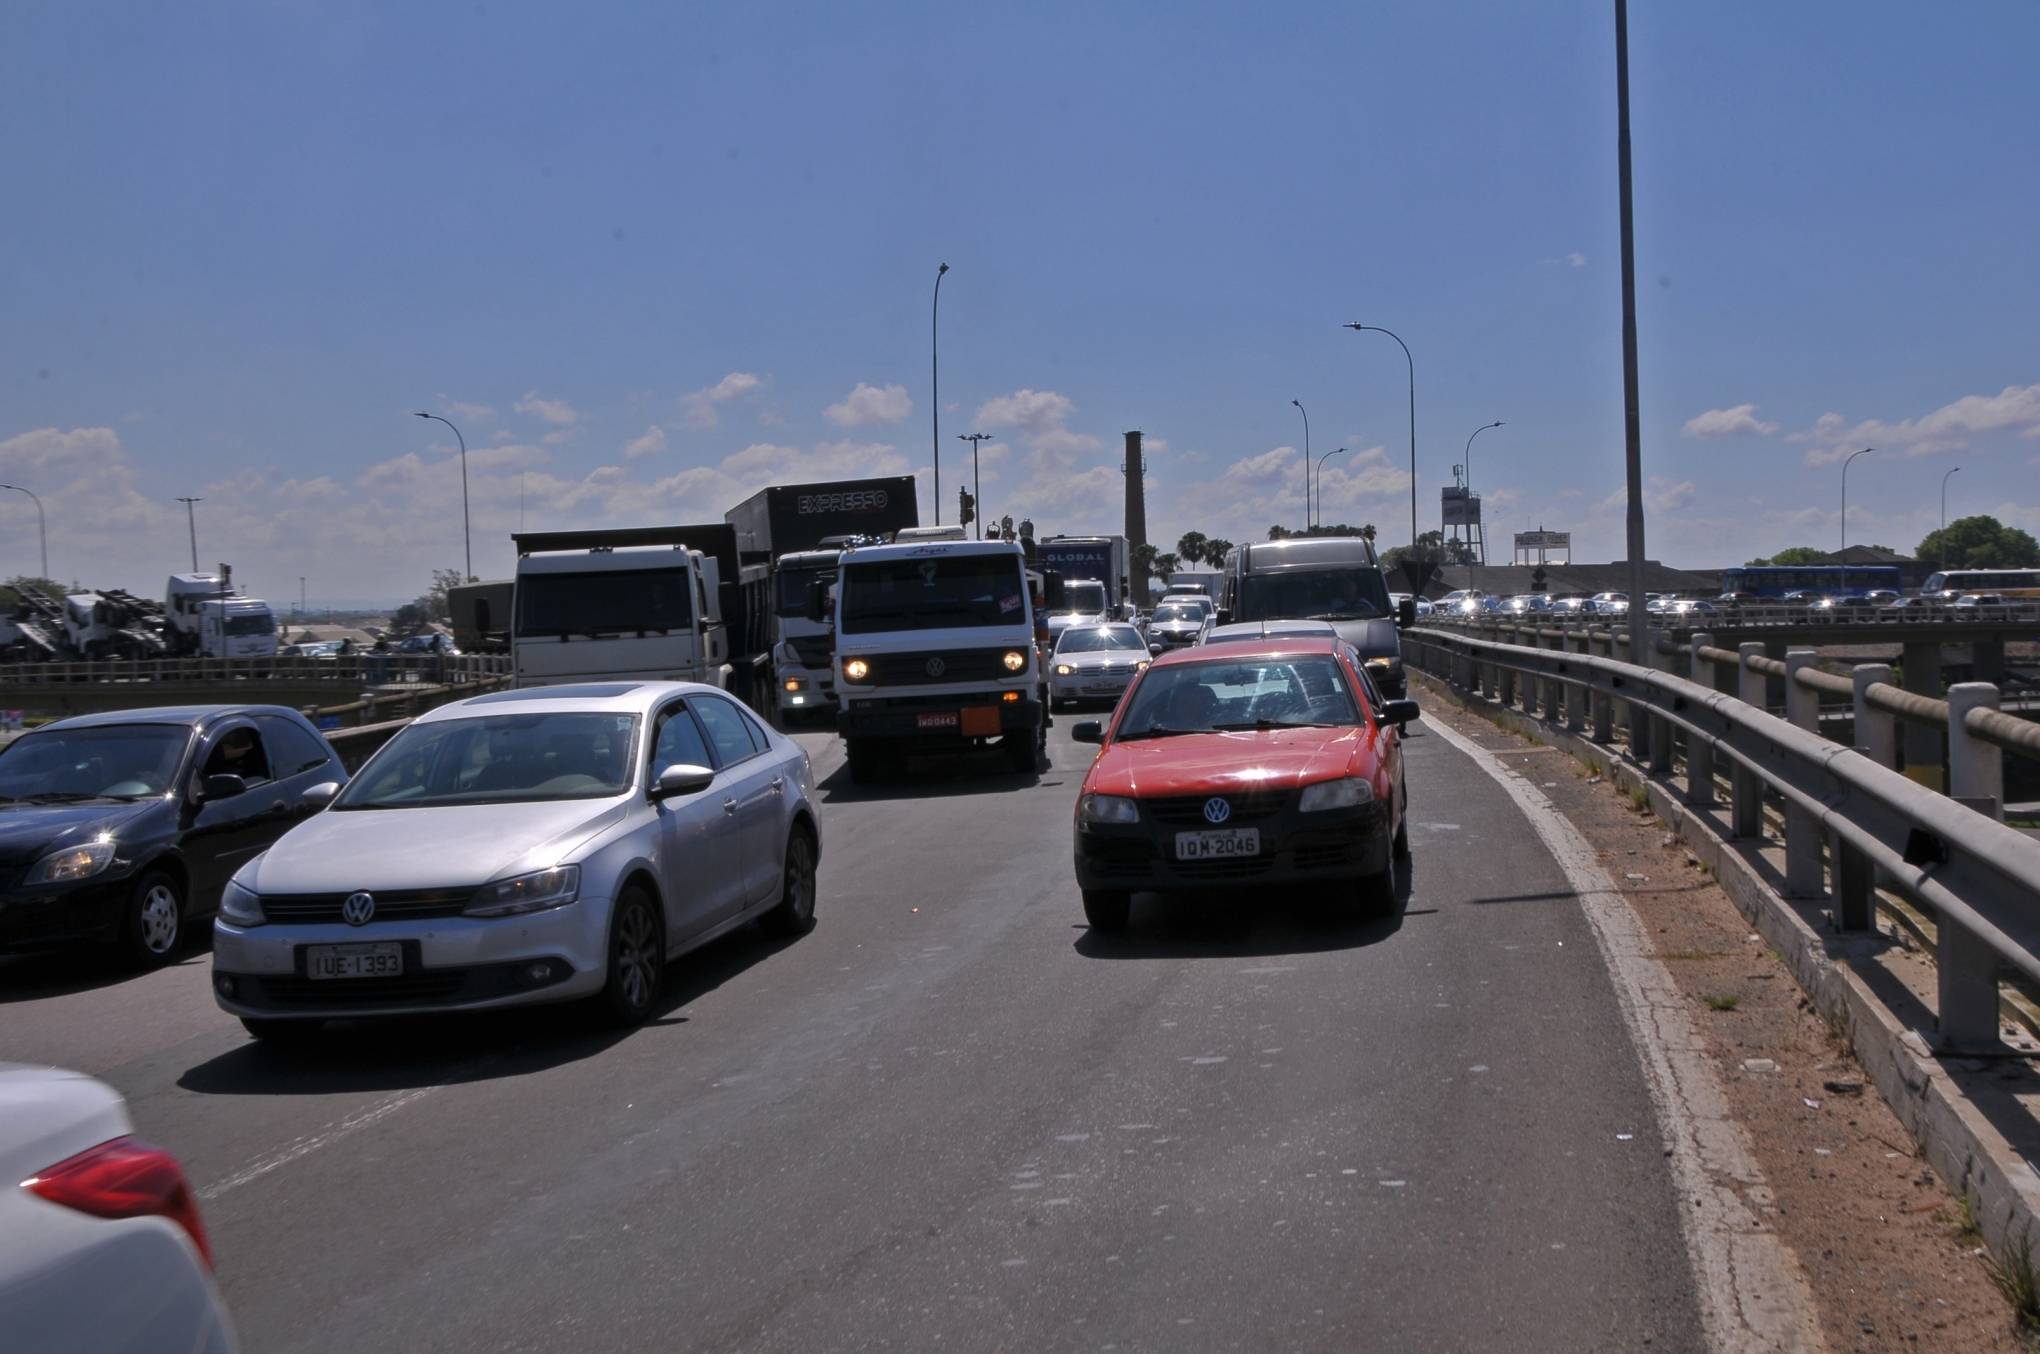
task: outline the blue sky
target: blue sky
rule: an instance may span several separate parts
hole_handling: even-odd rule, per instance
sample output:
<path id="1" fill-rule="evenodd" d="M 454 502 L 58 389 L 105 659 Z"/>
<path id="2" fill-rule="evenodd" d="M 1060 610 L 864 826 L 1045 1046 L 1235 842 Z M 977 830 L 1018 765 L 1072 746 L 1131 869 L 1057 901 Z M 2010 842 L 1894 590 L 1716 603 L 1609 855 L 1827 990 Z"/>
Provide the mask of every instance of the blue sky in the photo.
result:
<path id="1" fill-rule="evenodd" d="M 0 214 L 0 480 L 35 488 L 49 508 L 53 572 L 91 584 L 153 590 L 186 556 L 180 494 L 200 494 L 200 553 L 272 596 L 402 599 L 460 556 L 460 490 L 451 437 L 407 411 L 443 411 L 467 434 L 477 573 L 507 573 L 511 529 L 541 526 L 702 520 L 768 482 L 887 472 L 929 471 L 929 292 L 941 260 L 944 516 L 973 430 L 988 432 L 984 505 L 1066 531 L 1116 526 L 1121 431 L 1148 432 L 1152 532 L 1251 538 L 1302 518 L 1301 399 L 1318 453 L 1348 445 L 1325 473 L 1327 514 L 1408 536 L 1408 437 L 1403 356 L 1388 338 L 1338 329 L 1353 318 L 1394 328 L 1416 354 L 1420 500 L 1427 527 L 1471 429 L 1502 418 L 1474 447 L 1493 542 L 1530 525 L 1572 529 L 1581 560 L 1621 553 L 1622 437 L 1611 14 L 1609 3 L 1109 7 L 521 5 L 8 6 L 0 17 L 0 140 L 10 188 Z M 1652 556 L 1699 566 L 1838 537 L 1839 452 L 1878 445 L 1850 471 L 1850 538 L 1909 548 L 1934 524 L 1947 468 L 1951 515 L 1987 510 L 2040 531 L 2040 280 L 2034 244 L 2040 212 L 2040 8 L 2022 0 L 1941 5 L 1636 5 L 1632 36 L 1644 432 Z M 0 493 L 0 572 L 33 566 L 33 509 Z"/>

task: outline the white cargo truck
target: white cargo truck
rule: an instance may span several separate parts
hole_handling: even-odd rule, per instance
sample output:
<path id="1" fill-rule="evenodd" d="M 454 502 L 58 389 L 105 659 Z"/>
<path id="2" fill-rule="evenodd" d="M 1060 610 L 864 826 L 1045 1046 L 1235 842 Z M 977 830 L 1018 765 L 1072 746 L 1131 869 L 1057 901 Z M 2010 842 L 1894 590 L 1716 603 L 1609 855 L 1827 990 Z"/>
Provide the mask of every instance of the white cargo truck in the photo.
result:
<path id="1" fill-rule="evenodd" d="M 230 569 L 223 565 L 220 573 L 179 573 L 169 577 L 164 606 L 166 643 L 174 654 L 215 658 L 267 657 L 277 655 L 279 644 L 274 614 L 268 602 L 240 595 L 232 586 Z"/>
<path id="2" fill-rule="evenodd" d="M 519 555 L 515 580 L 512 646 L 514 682 L 520 687 L 608 681 L 681 680 L 731 686 L 730 636 L 725 606 L 736 589 L 724 586 L 723 554 L 735 565 L 734 532 L 724 523 L 699 526 L 514 534 Z"/>

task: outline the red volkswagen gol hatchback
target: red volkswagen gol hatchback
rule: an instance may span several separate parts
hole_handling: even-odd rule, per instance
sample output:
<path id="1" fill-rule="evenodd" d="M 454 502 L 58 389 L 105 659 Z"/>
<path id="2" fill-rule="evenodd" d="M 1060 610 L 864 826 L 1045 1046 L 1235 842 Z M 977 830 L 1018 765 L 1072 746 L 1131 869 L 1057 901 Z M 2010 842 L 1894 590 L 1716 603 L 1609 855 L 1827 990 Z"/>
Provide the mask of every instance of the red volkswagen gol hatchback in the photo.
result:
<path id="1" fill-rule="evenodd" d="M 1210 644 L 1167 653 L 1145 670 L 1124 696 L 1108 729 L 1093 721 L 1074 725 L 1075 740 L 1103 744 L 1077 799 L 1074 863 L 1089 924 L 1100 931 L 1123 929 L 1135 891 L 1191 891 L 1219 887 L 1328 884 L 1351 888 L 1370 911 L 1393 907 L 1392 858 L 1407 855 L 1401 728 L 1419 713 L 1415 701 L 1380 701 L 1352 646 L 1337 638 L 1291 635 Z"/>

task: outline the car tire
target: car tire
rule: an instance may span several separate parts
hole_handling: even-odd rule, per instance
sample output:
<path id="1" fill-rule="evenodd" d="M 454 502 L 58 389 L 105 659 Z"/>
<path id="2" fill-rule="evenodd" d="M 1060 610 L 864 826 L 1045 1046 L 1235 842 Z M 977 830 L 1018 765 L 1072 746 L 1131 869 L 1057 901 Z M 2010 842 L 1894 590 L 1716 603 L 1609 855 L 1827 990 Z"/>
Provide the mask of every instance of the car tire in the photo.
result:
<path id="1" fill-rule="evenodd" d="M 286 1045 L 303 1043 L 320 1034 L 326 1023 L 319 1019 L 294 1019 L 241 1017 L 241 1023 L 252 1038 L 270 1045 Z"/>
<path id="2" fill-rule="evenodd" d="M 597 1000 L 611 1025 L 631 1029 L 649 1018 L 661 995 L 666 964 L 663 932 L 655 905 L 642 889 L 631 885 L 620 892 L 611 921 L 606 983 Z"/>
<path id="3" fill-rule="evenodd" d="M 1131 893 L 1124 891 L 1092 890 L 1087 889 L 1082 892 L 1084 913 L 1091 929 L 1103 933 L 1118 933 L 1126 928 L 1130 915 Z"/>
<path id="4" fill-rule="evenodd" d="M 788 839 L 782 881 L 782 892 L 779 903 L 761 917 L 761 924 L 768 934 L 780 937 L 798 937 L 812 930 L 815 922 L 815 846 L 813 837 L 805 826 L 796 826 Z"/>
<path id="5" fill-rule="evenodd" d="M 1358 905 L 1363 915 L 1369 918 L 1379 918 L 1393 916 L 1397 905 L 1394 869 L 1390 868 L 1359 877 L 1356 889 Z"/>
<path id="6" fill-rule="evenodd" d="M 174 956 L 183 938 L 182 924 L 185 905 L 185 888 L 174 875 L 160 868 L 143 871 L 134 882 L 123 915 L 119 946 L 123 959 L 132 967 L 151 968 L 165 964 Z"/>
<path id="7" fill-rule="evenodd" d="M 877 751 L 869 740 L 861 738 L 846 739 L 846 755 L 852 782 L 860 785 L 869 784 L 876 779 L 878 764 Z"/>
<path id="8" fill-rule="evenodd" d="M 1409 860 L 1411 852 L 1408 831 L 1408 825 L 1405 809 L 1405 816 L 1398 824 L 1392 840 L 1392 853 L 1395 860 Z"/>

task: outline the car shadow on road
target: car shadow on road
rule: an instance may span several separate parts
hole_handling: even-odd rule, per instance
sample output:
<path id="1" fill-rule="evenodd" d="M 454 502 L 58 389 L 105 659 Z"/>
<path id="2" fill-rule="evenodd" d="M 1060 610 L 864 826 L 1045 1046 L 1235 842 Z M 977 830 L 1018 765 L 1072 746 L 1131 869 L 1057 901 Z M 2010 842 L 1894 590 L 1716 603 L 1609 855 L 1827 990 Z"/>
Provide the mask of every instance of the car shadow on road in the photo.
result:
<path id="1" fill-rule="evenodd" d="M 131 967 L 109 950 L 94 945 L 0 957 L 0 1005 L 57 998 L 143 979 L 160 969 Z M 162 969 L 210 963 L 209 921 L 206 942 L 185 944 Z"/>
<path id="2" fill-rule="evenodd" d="M 634 1031 L 605 1026 L 592 1004 L 581 1002 L 480 1012 L 411 1015 L 333 1022 L 298 1044 L 249 1041 L 187 1070 L 177 1081 L 182 1089 L 209 1095 L 304 1095 L 403 1090 L 514 1077 L 590 1058 L 649 1028 L 686 1024 L 683 1008 L 799 940 L 769 937 L 758 927 L 747 927 L 679 959 L 667 970 L 665 995 L 645 1025 Z"/>
<path id="3" fill-rule="evenodd" d="M 1004 753 L 996 748 L 912 757 L 865 784 L 854 783 L 847 765 L 842 765 L 816 785 L 824 804 L 900 801 L 1004 793 L 1034 785 L 1054 775 L 1053 769 L 1043 770 L 1039 762 L 1035 770 L 1020 772 L 1008 767 Z"/>
<path id="4" fill-rule="evenodd" d="M 1366 947 L 1389 940 L 1402 928 L 1405 917 L 1429 915 L 1427 911 L 1408 908 L 1413 886 L 1412 862 L 1405 860 L 1396 863 L 1393 907 L 1386 914 L 1365 915 L 1350 898 L 1318 889 L 1292 887 L 1166 896 L 1136 894 L 1127 930 L 1113 935 L 1086 928 L 1072 947 L 1085 958 L 1112 960 L 1171 958 L 1235 958 L 1313 953 Z"/>

